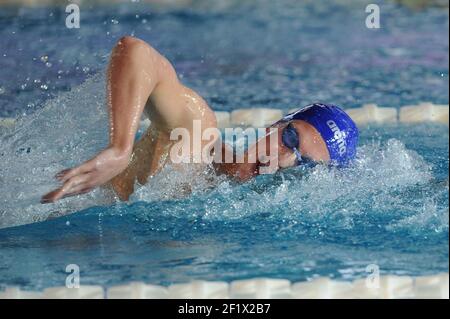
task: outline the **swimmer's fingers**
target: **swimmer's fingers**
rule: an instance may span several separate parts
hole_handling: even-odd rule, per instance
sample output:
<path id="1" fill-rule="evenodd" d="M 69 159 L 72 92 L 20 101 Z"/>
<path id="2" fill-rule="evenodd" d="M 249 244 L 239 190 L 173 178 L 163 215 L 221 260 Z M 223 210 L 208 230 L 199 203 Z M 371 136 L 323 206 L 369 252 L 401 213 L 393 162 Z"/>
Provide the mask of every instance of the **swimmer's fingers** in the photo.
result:
<path id="1" fill-rule="evenodd" d="M 69 179 L 75 176 L 78 172 L 78 167 L 75 168 L 67 169 L 66 169 L 62 171 L 55 175 L 55 178 L 61 182 L 65 182 Z"/>
<path id="2" fill-rule="evenodd" d="M 76 187 L 78 188 L 71 191 L 73 192 L 64 195 L 60 198 L 64 198 L 79 195 L 85 194 L 93 190 L 95 188 L 93 187 L 89 187 L 85 185 L 81 185 L 80 187 Z"/>
<path id="3" fill-rule="evenodd" d="M 70 179 L 78 175 L 87 173 L 91 171 L 94 167 L 94 165 L 93 161 L 89 161 L 77 167 L 60 171 L 59 173 L 55 175 L 55 178 L 64 183 Z"/>
<path id="4" fill-rule="evenodd" d="M 43 204 L 50 203 L 55 201 L 54 199 L 61 190 L 62 189 L 57 189 L 48 193 L 43 196 L 42 197 L 40 201 Z"/>
<path id="5" fill-rule="evenodd" d="M 59 172 L 55 175 L 55 178 L 59 180 L 67 173 L 72 169 L 65 169 Z"/>
<path id="6" fill-rule="evenodd" d="M 89 180 L 92 178 L 91 174 L 82 174 L 84 175 L 79 175 L 72 178 L 65 182 L 63 186 L 43 196 L 40 203 L 47 203 L 54 202 L 62 198 L 68 197 L 87 192 L 88 190 L 93 188 L 95 186 Z"/>

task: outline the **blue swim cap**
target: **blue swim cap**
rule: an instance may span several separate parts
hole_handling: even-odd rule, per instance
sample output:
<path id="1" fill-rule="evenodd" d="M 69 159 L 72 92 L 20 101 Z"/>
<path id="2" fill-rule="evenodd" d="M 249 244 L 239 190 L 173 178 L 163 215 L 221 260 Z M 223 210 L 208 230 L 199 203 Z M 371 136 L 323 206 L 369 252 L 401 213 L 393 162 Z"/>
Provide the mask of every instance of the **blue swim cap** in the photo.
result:
<path id="1" fill-rule="evenodd" d="M 342 109 L 335 105 L 316 103 L 311 105 L 307 106 L 285 116 L 281 121 L 302 120 L 310 124 L 320 133 L 326 144 L 330 155 L 330 164 L 344 166 L 354 159 L 356 155 L 356 149 L 358 142 L 359 133 L 357 127 L 353 121 Z"/>

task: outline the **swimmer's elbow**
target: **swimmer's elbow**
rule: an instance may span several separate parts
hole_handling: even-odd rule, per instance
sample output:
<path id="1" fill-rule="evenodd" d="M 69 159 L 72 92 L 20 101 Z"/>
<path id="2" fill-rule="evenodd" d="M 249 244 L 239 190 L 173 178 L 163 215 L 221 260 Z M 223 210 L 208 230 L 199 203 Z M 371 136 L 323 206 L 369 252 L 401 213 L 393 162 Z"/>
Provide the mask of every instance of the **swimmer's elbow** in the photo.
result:
<path id="1" fill-rule="evenodd" d="M 138 43 L 143 42 L 141 39 L 131 36 L 122 36 L 118 41 L 118 45 L 121 45 L 125 46 L 134 45 Z"/>
<path id="2" fill-rule="evenodd" d="M 128 55 L 136 57 L 143 57 L 143 55 L 154 56 L 159 56 L 159 53 L 151 46 L 146 42 L 138 38 L 131 36 L 122 36 L 118 41 L 115 48 L 119 48 L 121 52 L 125 52 Z"/>
<path id="3" fill-rule="evenodd" d="M 130 72 L 145 70 L 150 74 L 157 74 L 157 81 L 158 81 L 166 77 L 165 72 L 160 72 L 161 66 L 167 64 L 167 60 L 156 50 L 148 43 L 140 39 L 130 36 L 123 36 L 118 42 L 115 48 L 114 52 L 117 52 L 120 56 L 120 64 L 125 65 Z"/>

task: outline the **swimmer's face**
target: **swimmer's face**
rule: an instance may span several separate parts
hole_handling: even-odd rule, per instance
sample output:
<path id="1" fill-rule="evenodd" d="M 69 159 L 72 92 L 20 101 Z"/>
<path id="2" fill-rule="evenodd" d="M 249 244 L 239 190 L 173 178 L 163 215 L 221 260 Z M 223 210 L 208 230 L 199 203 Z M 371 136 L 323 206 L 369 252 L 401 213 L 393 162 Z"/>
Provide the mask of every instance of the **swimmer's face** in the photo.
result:
<path id="1" fill-rule="evenodd" d="M 299 151 L 302 157 L 315 162 L 328 162 L 330 159 L 329 153 L 325 142 L 320 134 L 313 126 L 306 122 L 301 120 L 291 120 L 293 121 L 277 124 L 271 127 L 278 129 L 277 147 L 274 149 L 277 149 L 278 164 L 279 168 L 285 168 L 295 166 L 297 165 L 297 158 L 293 150 L 289 148 L 283 143 L 282 136 L 283 131 L 290 123 L 297 132 L 299 139 L 299 143 L 296 147 Z M 275 144 L 275 141 L 271 142 Z"/>

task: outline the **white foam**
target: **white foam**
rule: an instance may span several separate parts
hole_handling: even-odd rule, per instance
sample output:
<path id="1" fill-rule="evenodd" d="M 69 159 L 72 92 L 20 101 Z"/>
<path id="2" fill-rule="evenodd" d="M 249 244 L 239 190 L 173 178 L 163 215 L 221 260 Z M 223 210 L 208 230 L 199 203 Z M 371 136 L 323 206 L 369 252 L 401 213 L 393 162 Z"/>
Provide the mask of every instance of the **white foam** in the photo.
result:
<path id="1" fill-rule="evenodd" d="M 354 216 L 367 210 L 367 205 L 371 205 L 380 212 L 391 211 L 397 207 L 419 212 L 424 208 L 392 194 L 392 191 L 413 186 L 429 183 L 432 178 L 431 167 L 416 153 L 407 149 L 400 141 L 393 139 L 382 143 L 376 142 L 362 146 L 360 150 L 360 157 L 353 167 L 341 170 L 320 166 L 304 171 L 300 168 L 294 168 L 281 174 L 287 177 L 281 180 L 275 176 L 270 175 L 257 181 L 252 182 L 248 185 L 234 186 L 226 182 L 220 182 L 216 188 L 201 202 L 195 203 L 202 206 L 198 209 L 206 212 L 203 218 L 219 220 L 241 218 L 251 215 L 257 212 L 272 212 L 296 223 L 300 219 L 309 223 L 319 223 L 323 220 L 339 216 L 333 220 L 333 227 L 342 228 L 353 228 L 352 220 Z M 254 186 L 254 184 L 264 184 L 263 188 Z M 300 174 L 302 178 L 294 178 Z"/>
<path id="2" fill-rule="evenodd" d="M 143 118 L 140 122 L 140 128 L 139 128 L 142 132 L 146 130 L 147 130 L 151 123 L 150 119 L 146 118 Z"/>
<path id="3" fill-rule="evenodd" d="M 204 164 L 166 164 L 159 173 L 154 176 L 150 177 L 145 185 L 140 185 L 136 183 L 135 187 L 135 191 L 130 198 L 130 202 L 145 201 L 149 202 L 157 200 L 164 200 L 184 198 L 193 194 L 213 188 L 226 179 L 225 176 L 217 176 L 214 172 L 213 168 Z"/>
<path id="4" fill-rule="evenodd" d="M 4 135 L 0 135 L 0 151 L 2 155 L 0 163 L 0 183 L 9 187 L 2 189 L 2 195 L 0 199 L 0 228 L 45 220 L 49 218 L 56 217 L 96 205 L 106 205 L 114 202 L 114 196 L 106 190 L 100 188 L 91 193 L 64 199 L 56 203 L 43 205 L 39 203 L 41 196 L 60 185 L 53 177 L 58 171 L 80 164 L 89 159 L 106 146 L 108 142 L 108 119 L 106 109 L 104 105 L 104 75 L 97 75 L 80 86 L 49 101 L 42 109 L 31 115 L 18 119 L 13 129 Z"/>

